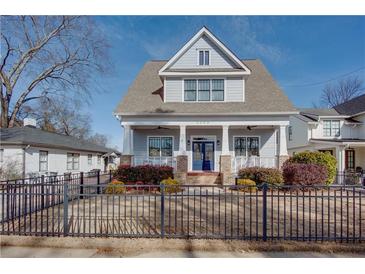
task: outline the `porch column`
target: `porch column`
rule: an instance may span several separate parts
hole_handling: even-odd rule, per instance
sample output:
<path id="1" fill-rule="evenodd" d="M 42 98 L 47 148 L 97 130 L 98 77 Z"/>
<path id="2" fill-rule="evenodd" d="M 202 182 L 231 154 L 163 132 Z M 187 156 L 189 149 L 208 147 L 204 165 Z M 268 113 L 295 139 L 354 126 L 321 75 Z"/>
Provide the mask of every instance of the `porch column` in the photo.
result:
<path id="1" fill-rule="evenodd" d="M 229 133 L 228 135 L 229 126 L 225 124 L 222 128 L 222 153 L 220 156 L 220 170 L 221 182 L 223 185 L 227 185 L 232 183 L 232 178 L 233 180 L 231 169 L 231 157 L 229 149 Z"/>
<path id="2" fill-rule="evenodd" d="M 185 155 L 186 153 L 186 126 L 184 125 L 180 125 L 180 130 L 179 147 L 179 155 Z"/>
<path id="3" fill-rule="evenodd" d="M 123 125 L 124 130 L 123 141 L 123 152 L 121 158 L 121 164 L 124 165 L 131 165 L 132 163 L 132 146 L 131 148 L 132 140 L 132 131 L 130 126 L 128 125 Z"/>
<path id="4" fill-rule="evenodd" d="M 222 155 L 230 155 L 229 150 L 229 135 L 228 133 L 229 127 L 228 125 L 224 125 L 222 129 Z"/>
<path id="5" fill-rule="evenodd" d="M 336 151 L 337 167 L 337 171 L 340 173 L 345 171 L 345 147 L 341 146 L 337 146 L 339 147 L 336 147 Z"/>
<path id="6" fill-rule="evenodd" d="M 278 164 L 278 168 L 281 168 L 284 162 L 289 158 L 287 148 L 287 141 L 286 126 L 280 126 L 279 129 L 279 151 Z"/>
<path id="7" fill-rule="evenodd" d="M 186 126 L 184 125 L 180 125 L 179 149 L 178 156 L 177 154 L 176 161 L 176 171 L 174 175 L 175 179 L 177 179 L 180 183 L 185 184 L 187 184 L 188 161 L 188 157 L 186 151 Z"/>

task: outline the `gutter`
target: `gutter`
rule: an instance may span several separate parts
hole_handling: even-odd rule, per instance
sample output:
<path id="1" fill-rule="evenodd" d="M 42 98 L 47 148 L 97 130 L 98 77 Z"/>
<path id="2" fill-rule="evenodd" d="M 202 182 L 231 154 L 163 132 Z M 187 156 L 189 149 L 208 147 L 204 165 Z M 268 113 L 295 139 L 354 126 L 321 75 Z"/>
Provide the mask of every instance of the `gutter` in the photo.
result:
<path id="1" fill-rule="evenodd" d="M 159 113 L 155 112 L 142 112 L 144 113 L 138 112 L 114 112 L 113 115 L 117 117 L 120 116 L 145 116 L 147 115 L 152 116 L 150 115 L 157 116 L 255 116 L 276 115 L 280 116 L 281 115 L 295 115 L 300 113 L 296 111 L 292 111 L 290 112 L 245 112 L 223 113 L 187 113 L 163 112 Z M 116 118 L 119 120 L 121 119 Z"/>

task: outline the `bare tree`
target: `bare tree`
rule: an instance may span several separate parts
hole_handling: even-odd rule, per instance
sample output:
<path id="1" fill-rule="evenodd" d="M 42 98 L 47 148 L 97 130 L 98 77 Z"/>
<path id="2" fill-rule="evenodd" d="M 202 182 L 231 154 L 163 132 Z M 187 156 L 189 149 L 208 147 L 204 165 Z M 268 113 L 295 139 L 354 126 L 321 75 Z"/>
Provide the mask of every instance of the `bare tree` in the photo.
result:
<path id="1" fill-rule="evenodd" d="M 337 105 L 345 102 L 357 96 L 361 93 L 363 81 L 357 76 L 353 76 L 355 77 L 350 77 L 340 80 L 335 84 L 329 84 L 325 86 L 322 92 L 321 98 L 320 100 L 322 105 L 326 107 L 333 107 Z"/>
<path id="2" fill-rule="evenodd" d="M 108 146 L 109 142 L 109 140 L 108 136 L 98 133 L 93 134 L 95 135 L 90 136 L 87 140 L 95 144 L 102 146 Z"/>
<path id="3" fill-rule="evenodd" d="M 102 34 L 94 24 L 91 17 L 77 16 L 1 16 L 1 51 L 0 74 L 1 84 L 0 89 L 1 95 L 1 116 L 0 123 L 1 127 L 11 127 L 16 126 L 17 121 L 24 108 L 28 107 L 31 102 L 41 98 L 47 98 L 51 100 L 58 97 L 67 100 L 77 97 L 82 97 L 84 101 L 90 99 L 90 90 L 95 90 L 100 87 L 93 81 L 95 73 L 105 73 L 109 66 L 106 53 L 108 46 Z"/>

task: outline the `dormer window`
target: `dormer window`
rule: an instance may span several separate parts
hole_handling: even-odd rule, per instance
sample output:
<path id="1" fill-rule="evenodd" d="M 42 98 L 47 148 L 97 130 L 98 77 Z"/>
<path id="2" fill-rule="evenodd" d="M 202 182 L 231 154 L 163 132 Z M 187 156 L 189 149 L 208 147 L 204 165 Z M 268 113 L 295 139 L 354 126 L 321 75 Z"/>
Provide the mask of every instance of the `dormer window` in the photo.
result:
<path id="1" fill-rule="evenodd" d="M 198 55 L 199 62 L 199 66 L 208 66 L 210 62 L 209 50 L 199 50 L 199 57 Z"/>

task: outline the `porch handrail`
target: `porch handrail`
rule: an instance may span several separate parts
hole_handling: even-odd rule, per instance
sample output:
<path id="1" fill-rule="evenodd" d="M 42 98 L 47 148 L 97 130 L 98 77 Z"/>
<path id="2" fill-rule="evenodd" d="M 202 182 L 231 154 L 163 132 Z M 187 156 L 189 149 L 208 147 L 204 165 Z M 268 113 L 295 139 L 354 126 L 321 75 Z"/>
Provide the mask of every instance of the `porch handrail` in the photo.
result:
<path id="1" fill-rule="evenodd" d="M 132 162 L 134 166 L 141 165 L 145 165 L 164 166 L 164 165 L 174 167 L 172 168 L 176 168 L 176 157 L 172 156 L 160 156 L 162 157 L 156 156 L 133 156 L 133 158 Z"/>
<path id="2" fill-rule="evenodd" d="M 277 157 L 254 156 L 248 156 L 250 157 L 242 156 L 232 157 L 232 169 L 236 174 L 241 168 L 250 167 L 255 167 L 253 166 L 262 167 L 273 168 L 277 168 Z"/>

